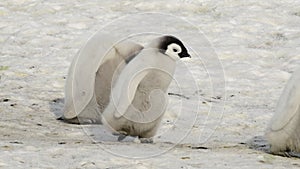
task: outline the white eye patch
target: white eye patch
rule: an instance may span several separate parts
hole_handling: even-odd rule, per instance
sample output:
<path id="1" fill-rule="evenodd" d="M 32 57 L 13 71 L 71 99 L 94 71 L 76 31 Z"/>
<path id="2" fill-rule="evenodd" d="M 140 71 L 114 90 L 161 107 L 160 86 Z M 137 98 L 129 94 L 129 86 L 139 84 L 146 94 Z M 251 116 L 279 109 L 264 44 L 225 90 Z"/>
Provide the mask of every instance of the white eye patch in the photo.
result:
<path id="1" fill-rule="evenodd" d="M 169 49 L 173 51 L 171 52 L 177 53 L 181 53 L 181 47 L 178 45 L 174 43 L 173 43 L 169 45 L 168 44 L 168 49 L 166 50 L 170 50 Z"/>
<path id="2" fill-rule="evenodd" d="M 178 54 L 181 53 L 182 49 L 181 48 L 178 44 L 173 43 L 169 45 L 168 45 L 167 49 L 165 53 L 167 55 L 176 60 L 180 58 Z"/>

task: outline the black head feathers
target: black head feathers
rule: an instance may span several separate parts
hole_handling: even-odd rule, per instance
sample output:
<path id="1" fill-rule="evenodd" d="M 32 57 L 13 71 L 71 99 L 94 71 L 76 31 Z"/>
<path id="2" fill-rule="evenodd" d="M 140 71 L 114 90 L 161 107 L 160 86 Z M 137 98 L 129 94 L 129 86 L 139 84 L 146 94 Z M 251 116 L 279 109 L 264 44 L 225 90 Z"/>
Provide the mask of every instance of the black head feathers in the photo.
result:
<path id="1" fill-rule="evenodd" d="M 161 51 L 163 53 L 165 53 L 168 48 L 169 45 L 173 44 L 177 44 L 179 47 L 180 45 L 181 51 L 178 55 L 180 58 L 186 57 L 190 57 L 190 56 L 186 48 L 181 41 L 177 38 L 171 35 L 168 35 L 161 37 L 160 40 L 158 47 Z"/>

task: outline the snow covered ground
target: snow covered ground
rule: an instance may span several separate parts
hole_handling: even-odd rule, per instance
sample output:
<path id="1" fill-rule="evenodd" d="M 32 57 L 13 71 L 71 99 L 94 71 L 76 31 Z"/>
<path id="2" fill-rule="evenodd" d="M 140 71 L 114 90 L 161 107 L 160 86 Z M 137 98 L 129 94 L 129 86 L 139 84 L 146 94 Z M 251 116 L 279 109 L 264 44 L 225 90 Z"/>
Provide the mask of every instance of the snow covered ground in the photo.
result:
<path id="1" fill-rule="evenodd" d="M 249 142 L 258 136 L 258 141 L 263 141 L 264 132 L 273 113 L 282 89 L 293 71 L 300 66 L 300 1 L 294 0 L 272 1 L 203 0 L 195 1 L 185 0 L 171 1 L 102 1 L 92 0 L 88 1 L 72 0 L 59 1 L 55 0 L 44 1 L 32 0 L 1 0 L 0 5 L 0 119 L 0 168 L 209 168 L 300 168 L 300 159 L 274 156 L 261 151 L 249 148 Z M 54 119 L 61 112 L 65 80 L 70 63 L 75 54 L 93 34 L 99 30 L 125 37 L 133 34 L 136 41 L 145 44 L 154 34 L 172 34 L 182 39 L 192 54 L 193 59 L 179 61 L 174 83 L 170 86 L 169 92 L 183 95 L 184 97 L 169 95 L 170 102 L 164 119 L 153 144 L 138 144 L 132 137 L 120 142 L 101 126 L 89 125 L 81 126 L 63 123 Z"/>

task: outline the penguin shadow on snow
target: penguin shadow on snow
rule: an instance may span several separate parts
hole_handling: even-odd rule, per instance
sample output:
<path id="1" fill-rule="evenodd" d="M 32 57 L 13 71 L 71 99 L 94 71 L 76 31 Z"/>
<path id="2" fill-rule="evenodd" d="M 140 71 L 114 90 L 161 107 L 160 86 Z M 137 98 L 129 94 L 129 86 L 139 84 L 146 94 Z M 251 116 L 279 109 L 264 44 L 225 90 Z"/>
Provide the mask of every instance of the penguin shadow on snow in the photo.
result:
<path id="1" fill-rule="evenodd" d="M 56 119 L 60 120 L 59 117 L 61 117 L 63 113 L 62 110 L 64 106 L 64 98 L 57 98 L 55 99 L 54 99 L 50 101 L 49 101 L 48 105 L 49 103 L 50 112 L 51 112 L 55 115 Z"/>
<path id="2" fill-rule="evenodd" d="M 75 124 L 79 125 L 86 124 L 88 123 L 72 123 L 72 121 L 68 121 L 63 118 L 63 110 L 65 102 L 65 99 L 63 98 L 57 98 L 52 100 L 47 104 L 49 104 L 50 112 L 52 112 L 54 115 L 56 119 L 57 120 L 63 123 L 68 124 Z"/>

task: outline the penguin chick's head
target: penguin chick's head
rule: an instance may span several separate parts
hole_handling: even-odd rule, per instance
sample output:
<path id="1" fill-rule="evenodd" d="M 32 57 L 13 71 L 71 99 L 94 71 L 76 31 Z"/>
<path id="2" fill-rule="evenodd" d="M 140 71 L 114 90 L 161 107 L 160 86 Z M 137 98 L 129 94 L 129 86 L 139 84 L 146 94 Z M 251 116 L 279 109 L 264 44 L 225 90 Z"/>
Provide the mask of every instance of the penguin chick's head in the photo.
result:
<path id="1" fill-rule="evenodd" d="M 163 54 L 167 55 L 176 60 L 182 58 L 187 57 L 191 57 L 188 52 L 186 48 L 180 40 L 173 36 L 170 35 L 164 36 L 159 39 L 159 43 L 158 47 Z"/>

